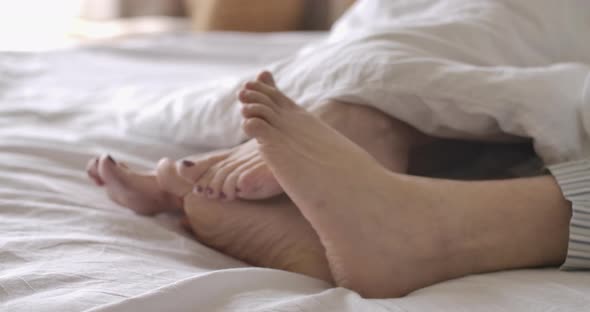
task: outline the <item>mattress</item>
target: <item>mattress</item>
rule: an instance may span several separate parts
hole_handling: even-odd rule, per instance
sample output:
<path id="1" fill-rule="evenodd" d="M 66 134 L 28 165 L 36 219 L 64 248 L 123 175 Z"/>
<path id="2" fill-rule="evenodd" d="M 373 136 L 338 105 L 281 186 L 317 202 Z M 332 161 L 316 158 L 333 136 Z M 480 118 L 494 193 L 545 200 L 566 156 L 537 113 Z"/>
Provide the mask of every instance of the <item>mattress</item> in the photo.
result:
<path id="1" fill-rule="evenodd" d="M 0 53 L 0 311 L 366 311 L 590 311 L 590 273 L 562 272 L 552 269 L 520 270 L 465 277 L 425 288 L 400 299 L 368 300 L 349 290 L 331 287 L 322 281 L 293 273 L 249 266 L 198 243 L 182 231 L 172 216 L 153 218 L 138 216 L 110 201 L 102 190 L 93 185 L 86 176 L 83 168 L 90 157 L 107 152 L 137 168 L 150 168 L 161 156 L 176 158 L 217 147 L 216 142 L 199 146 L 188 146 L 135 130 L 127 117 L 138 113 L 182 90 L 206 90 L 202 86 L 233 77 L 246 75 L 310 43 L 325 38 L 323 33 L 288 33 L 268 35 L 215 34 L 177 34 L 139 38 L 103 45 L 39 54 Z"/>

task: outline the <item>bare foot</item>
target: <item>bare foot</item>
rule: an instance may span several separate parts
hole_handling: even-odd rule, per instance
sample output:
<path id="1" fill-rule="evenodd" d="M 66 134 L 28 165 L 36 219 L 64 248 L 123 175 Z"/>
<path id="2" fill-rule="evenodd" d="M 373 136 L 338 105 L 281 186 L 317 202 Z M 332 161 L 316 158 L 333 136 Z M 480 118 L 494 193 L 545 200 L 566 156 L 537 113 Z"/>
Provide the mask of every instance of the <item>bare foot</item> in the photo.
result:
<path id="1" fill-rule="evenodd" d="M 195 183 L 195 193 L 210 198 L 217 198 L 232 200 L 236 198 L 249 199 L 260 199 L 269 198 L 284 192 L 259 154 L 255 140 L 251 140 L 235 148 L 187 158 L 176 165 L 176 171 L 190 182 Z M 418 137 L 415 131 L 403 124 L 395 122 L 387 116 L 369 107 L 333 102 L 325 102 L 311 108 L 311 113 L 323 120 L 332 127 L 359 144 L 390 170 L 404 170 L 408 161 L 399 159 L 408 153 L 404 150 L 406 142 L 396 140 L 399 136 L 414 132 L 413 139 Z M 244 103 L 253 103 L 270 100 L 264 95 L 245 87 L 239 94 L 240 101 Z M 271 73 L 263 72 L 258 76 L 257 81 L 273 86 L 275 85 Z"/>
<path id="2" fill-rule="evenodd" d="M 285 196 L 255 202 L 247 201 L 223 201 L 213 200 L 189 194 L 184 200 L 185 210 L 194 234 L 199 241 L 215 249 L 256 266 L 280 269 L 303 274 L 330 282 L 332 278 L 327 262 L 324 249 L 315 232 L 292 202 Z"/>
<path id="3" fill-rule="evenodd" d="M 194 183 L 194 194 L 210 198 L 217 198 L 227 200 L 233 200 L 237 198 L 248 199 L 264 199 L 280 194 L 282 190 L 262 160 L 257 150 L 257 144 L 253 139 L 237 147 L 205 154 L 188 157 L 177 163 L 176 168 L 180 175 L 185 178 L 187 182 Z"/>
<path id="4" fill-rule="evenodd" d="M 139 214 L 146 215 L 152 215 L 168 211 L 181 210 L 181 201 L 179 197 L 167 192 L 163 191 L 154 173 L 141 173 L 129 170 L 125 164 L 116 162 L 110 155 L 104 155 L 103 156 L 91 159 L 87 166 L 87 172 L 90 178 L 99 186 L 104 186 L 109 197 L 114 201 L 121 205 L 129 208 Z"/>
<path id="5" fill-rule="evenodd" d="M 269 100 L 243 105 L 244 130 L 258 141 L 260 152 L 280 184 L 318 234 L 325 248 L 329 264 L 335 281 L 338 285 L 352 289 L 367 297 L 397 297 L 440 281 L 467 274 L 470 266 L 459 268 L 456 264 L 462 255 L 449 248 L 449 237 L 443 229 L 451 213 L 438 208 L 441 204 L 436 196 L 424 196 L 429 191 L 420 185 L 420 179 L 407 179 L 403 176 L 389 172 L 365 151 L 324 123 L 301 108 L 272 85 L 256 81 L 248 83 L 248 88 L 264 94 Z"/>
<path id="6" fill-rule="evenodd" d="M 263 201 L 249 202 L 237 200 L 231 202 L 211 200 L 191 194 L 192 186 L 176 174 L 170 160 L 164 159 L 159 163 L 155 172 L 143 174 L 130 170 L 122 163 L 117 163 L 112 157 L 105 155 L 100 158 L 92 159 L 88 166 L 88 174 L 98 185 L 104 185 L 111 199 L 141 214 L 150 215 L 184 208 L 186 216 L 181 219 L 181 225 L 194 234 L 199 241 L 231 256 L 257 266 L 281 269 L 303 274 L 331 282 L 332 278 L 326 259 L 324 249 L 314 231 L 291 201 L 285 196 L 275 198 Z"/>

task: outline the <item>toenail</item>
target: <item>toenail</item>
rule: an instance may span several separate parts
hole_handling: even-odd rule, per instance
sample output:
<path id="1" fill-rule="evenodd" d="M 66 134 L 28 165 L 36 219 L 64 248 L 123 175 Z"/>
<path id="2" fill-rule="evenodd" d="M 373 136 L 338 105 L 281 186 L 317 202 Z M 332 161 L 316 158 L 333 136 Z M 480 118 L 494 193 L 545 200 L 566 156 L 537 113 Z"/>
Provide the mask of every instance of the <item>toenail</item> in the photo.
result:
<path id="1" fill-rule="evenodd" d="M 235 188 L 235 192 L 238 193 L 242 192 L 241 191 L 239 188 Z"/>
<path id="2" fill-rule="evenodd" d="M 206 192 L 207 190 L 207 194 L 212 195 L 213 194 L 213 190 L 209 187 L 207 187 Z"/>
<path id="3" fill-rule="evenodd" d="M 109 154 L 107 157 L 107 158 L 112 164 L 116 164 L 116 162 L 113 157 L 112 158 Z"/>
<path id="4" fill-rule="evenodd" d="M 191 161 L 185 160 L 184 161 L 183 159 L 182 164 L 187 167 L 191 167 L 195 165 L 195 163 Z"/>
<path id="5" fill-rule="evenodd" d="M 202 193 L 203 189 L 201 186 L 196 186 L 193 188 L 193 192 L 200 193 Z"/>
<path id="6" fill-rule="evenodd" d="M 225 199 L 226 197 L 225 193 L 223 192 L 220 193 L 220 198 Z"/>

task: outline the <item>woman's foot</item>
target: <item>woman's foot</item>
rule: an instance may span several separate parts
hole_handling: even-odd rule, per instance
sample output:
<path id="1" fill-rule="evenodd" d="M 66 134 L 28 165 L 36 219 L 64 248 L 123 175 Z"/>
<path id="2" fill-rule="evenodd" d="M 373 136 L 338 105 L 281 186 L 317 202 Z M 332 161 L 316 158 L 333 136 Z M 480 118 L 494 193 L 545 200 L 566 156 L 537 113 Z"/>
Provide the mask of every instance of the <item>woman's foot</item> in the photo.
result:
<path id="1" fill-rule="evenodd" d="M 184 211 L 186 215 L 181 220 L 181 224 L 195 234 L 199 241 L 231 256 L 257 266 L 280 269 L 303 274 L 330 282 L 332 278 L 326 259 L 324 249 L 314 231 L 291 201 L 285 196 L 262 201 L 250 202 L 237 200 L 231 202 L 211 200 L 191 194 L 192 186 L 174 172 L 170 160 L 161 160 L 155 173 L 145 174 L 134 172 L 121 163 L 117 163 L 112 157 L 105 155 L 90 162 L 88 166 L 88 174 L 98 185 L 104 185 L 111 199 L 141 214 L 150 215 L 168 211 Z"/>
<path id="2" fill-rule="evenodd" d="M 431 188 L 430 179 L 414 178 L 390 173 L 365 151 L 324 123 L 301 108 L 272 85 L 257 81 L 249 83 L 248 88 L 265 95 L 268 100 L 243 105 L 244 131 L 258 141 L 261 154 L 280 184 L 318 234 L 324 246 L 334 280 L 338 285 L 352 289 L 367 297 L 397 297 L 437 282 L 471 273 L 473 260 L 462 244 L 466 241 L 451 225 L 465 213 L 453 208 L 465 208 L 465 203 L 450 203 L 446 201 L 455 190 L 452 184 L 442 183 L 443 187 Z"/>
<path id="3" fill-rule="evenodd" d="M 175 164 L 177 170 L 181 176 L 185 178 L 187 182 L 194 183 L 194 194 L 213 199 L 233 200 L 238 198 L 247 199 L 264 199 L 280 194 L 282 190 L 262 160 L 257 150 L 257 144 L 253 139 L 234 148 L 188 157 Z"/>
<path id="4" fill-rule="evenodd" d="M 123 163 L 118 163 L 111 155 L 103 155 L 103 156 L 91 159 L 87 166 L 87 172 L 90 178 L 99 186 L 104 186 L 108 195 L 112 200 L 121 205 L 129 208 L 139 214 L 146 215 L 153 215 L 168 211 L 177 211 L 181 209 L 181 201 L 180 196 L 175 195 L 162 189 L 154 172 L 142 173 L 131 170 Z M 189 186 L 187 190 L 177 189 L 177 193 L 181 194 L 191 191 Z"/>
<path id="5" fill-rule="evenodd" d="M 235 148 L 187 158 L 176 164 L 176 170 L 191 183 L 195 183 L 195 193 L 210 198 L 219 198 L 229 200 L 237 198 L 248 199 L 261 199 L 268 198 L 284 192 L 257 151 L 257 144 L 253 139 Z M 405 170 L 407 160 L 399 160 L 407 154 L 405 143 L 395 140 L 401 136 L 412 136 L 417 140 L 420 135 L 405 124 L 393 120 L 384 114 L 372 108 L 335 102 L 324 102 L 310 109 L 311 113 L 364 148 L 386 167 L 391 170 Z M 270 100 L 265 95 L 245 87 L 239 94 L 239 98 L 242 103 L 253 103 Z M 275 85 L 271 73 L 263 72 L 258 76 L 257 81 L 271 86 Z"/>
<path id="6" fill-rule="evenodd" d="M 229 202 L 225 201 L 212 200 L 191 194 L 185 197 L 184 209 L 194 234 L 199 241 L 213 248 L 231 256 L 256 266 L 280 269 L 303 274 L 330 282 L 332 278 L 327 262 L 324 249 L 315 232 L 292 202 L 285 196 L 255 202 L 238 200 Z"/>

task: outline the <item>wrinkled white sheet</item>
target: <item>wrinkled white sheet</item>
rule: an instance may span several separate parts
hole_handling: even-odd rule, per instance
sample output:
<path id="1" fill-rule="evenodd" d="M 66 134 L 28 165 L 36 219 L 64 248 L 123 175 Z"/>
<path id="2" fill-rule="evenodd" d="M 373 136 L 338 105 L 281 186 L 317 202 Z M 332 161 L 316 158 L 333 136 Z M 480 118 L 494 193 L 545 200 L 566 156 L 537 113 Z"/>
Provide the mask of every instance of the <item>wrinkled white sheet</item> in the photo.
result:
<path id="1" fill-rule="evenodd" d="M 203 246 L 184 235 L 170 217 L 154 219 L 137 216 L 112 202 L 86 178 L 83 168 L 89 157 L 107 151 L 137 167 L 149 167 L 161 156 L 179 157 L 196 150 L 158 137 L 151 138 L 128 131 L 130 108 L 151 108 L 154 102 L 163 102 L 179 92 L 199 94 L 203 83 L 219 77 L 248 71 L 318 37 L 298 34 L 271 37 L 215 34 L 208 36 L 159 37 L 127 42 L 120 45 L 38 55 L 0 54 L 0 311 L 84 311 L 90 309 L 103 312 L 152 311 L 352 311 L 582 311 L 590 306 L 590 274 L 566 273 L 552 269 L 515 271 L 468 277 L 433 286 L 416 292 L 405 298 L 388 300 L 365 300 L 345 289 L 330 289 L 321 281 L 287 272 L 249 267 Z M 204 104 L 196 99 L 189 104 L 197 106 Z M 221 143 L 205 142 L 213 146 Z M 239 52 L 233 48 L 239 43 Z"/>

